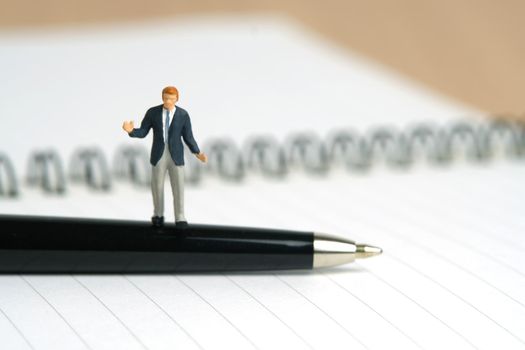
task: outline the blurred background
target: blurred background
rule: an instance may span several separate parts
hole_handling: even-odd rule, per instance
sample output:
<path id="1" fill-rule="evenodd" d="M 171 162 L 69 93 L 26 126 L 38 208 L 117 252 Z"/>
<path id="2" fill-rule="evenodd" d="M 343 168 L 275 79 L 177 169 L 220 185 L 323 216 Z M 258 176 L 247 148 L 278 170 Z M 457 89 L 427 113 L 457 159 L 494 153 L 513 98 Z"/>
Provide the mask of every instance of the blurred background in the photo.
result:
<path id="1" fill-rule="evenodd" d="M 216 14 L 234 14 L 238 16 L 256 14 L 283 14 L 297 20 L 302 25 L 341 46 L 356 51 L 436 90 L 486 111 L 522 114 L 524 110 L 522 89 L 525 76 L 525 30 L 522 23 L 525 12 L 525 2 L 517 0 L 496 1 L 492 0 L 428 1 L 406 0 L 394 1 L 357 1 L 347 0 L 301 1 L 297 0 L 275 1 L 230 0 L 214 1 L 155 0 L 151 1 L 68 1 L 55 0 L 30 2 L 1 1 L 0 29 L 5 32 L 29 31 L 38 32 L 51 28 L 67 31 L 76 26 L 142 22 L 154 20 L 190 18 Z"/>

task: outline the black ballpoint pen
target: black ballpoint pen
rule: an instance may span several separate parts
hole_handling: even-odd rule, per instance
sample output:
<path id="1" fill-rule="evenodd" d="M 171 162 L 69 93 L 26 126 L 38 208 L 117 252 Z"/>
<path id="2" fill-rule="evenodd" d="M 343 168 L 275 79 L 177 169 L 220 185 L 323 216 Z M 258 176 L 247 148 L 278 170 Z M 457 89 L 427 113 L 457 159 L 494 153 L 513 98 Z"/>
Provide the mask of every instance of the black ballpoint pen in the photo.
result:
<path id="1" fill-rule="evenodd" d="M 150 223 L 137 221 L 34 216 L 0 215 L 0 273 L 158 273 L 200 271 L 230 271 L 308 269 L 344 264 L 358 258 L 364 258 L 380 254 L 381 248 L 356 243 L 340 237 L 312 232 L 256 228 L 191 224 L 181 229 L 172 224 L 167 224 L 161 228 L 152 227 Z"/>

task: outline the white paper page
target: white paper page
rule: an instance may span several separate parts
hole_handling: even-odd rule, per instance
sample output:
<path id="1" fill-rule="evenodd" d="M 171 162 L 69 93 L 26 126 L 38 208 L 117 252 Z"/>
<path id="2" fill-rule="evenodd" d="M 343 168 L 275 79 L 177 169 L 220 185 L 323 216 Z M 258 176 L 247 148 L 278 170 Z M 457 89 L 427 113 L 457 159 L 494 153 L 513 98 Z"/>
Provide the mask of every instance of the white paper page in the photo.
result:
<path id="1" fill-rule="evenodd" d="M 114 348 L 118 342 L 122 348 L 168 348 L 177 345 L 186 348 L 337 348 L 360 347 L 376 349 L 388 346 L 399 348 L 520 348 L 524 347 L 525 293 L 524 258 L 510 243 L 501 245 L 500 236 L 512 236 L 515 242 L 523 242 L 522 220 L 518 208 L 523 207 L 525 166 L 501 161 L 486 167 L 460 164 L 445 170 L 422 168 L 407 174 L 379 170 L 367 176 L 333 174 L 327 179 L 314 179 L 298 174 L 288 181 L 275 183 L 255 178 L 243 186 L 216 185 L 212 194 L 192 192 L 211 221 L 217 223 L 319 230 L 380 246 L 385 250 L 382 256 L 335 268 L 314 271 L 138 276 L 0 276 L 0 303 L 7 342 L 14 344 L 28 343 L 40 349 L 58 343 L 69 348 Z M 476 215 L 487 202 L 502 211 Z M 503 191 L 485 190 L 503 180 L 507 181 Z M 506 224 L 499 234 L 491 229 L 503 220 Z M 475 227 L 467 225 L 469 218 L 477 218 Z M 255 194 L 257 201 L 249 200 Z"/>

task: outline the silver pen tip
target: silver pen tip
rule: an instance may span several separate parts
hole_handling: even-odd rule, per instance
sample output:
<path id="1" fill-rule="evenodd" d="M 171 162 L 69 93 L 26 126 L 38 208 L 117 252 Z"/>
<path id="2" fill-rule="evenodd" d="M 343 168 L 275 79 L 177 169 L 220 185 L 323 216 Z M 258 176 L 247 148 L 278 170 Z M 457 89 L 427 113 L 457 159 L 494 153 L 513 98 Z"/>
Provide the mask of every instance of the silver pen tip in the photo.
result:
<path id="1" fill-rule="evenodd" d="M 357 244 L 356 249 L 355 258 L 358 259 L 366 258 L 378 255 L 382 253 L 382 249 L 378 247 L 366 245 L 367 244 Z"/>
<path id="2" fill-rule="evenodd" d="M 343 237 L 322 233 L 314 232 L 313 247 L 313 268 L 333 266 L 339 265 L 351 262 L 357 259 L 367 258 L 378 255 L 382 253 L 382 249 L 380 248 L 364 244 L 357 244 L 353 241 Z"/>

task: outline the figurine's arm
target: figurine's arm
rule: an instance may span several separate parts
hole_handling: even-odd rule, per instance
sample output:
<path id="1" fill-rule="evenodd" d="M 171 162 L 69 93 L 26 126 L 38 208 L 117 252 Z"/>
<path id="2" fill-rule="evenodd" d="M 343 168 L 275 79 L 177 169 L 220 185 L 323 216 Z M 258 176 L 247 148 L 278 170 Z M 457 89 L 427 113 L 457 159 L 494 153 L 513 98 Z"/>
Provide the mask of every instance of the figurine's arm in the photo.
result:
<path id="1" fill-rule="evenodd" d="M 200 153 L 200 151 L 198 146 L 193 136 L 190 118 L 189 119 L 189 115 L 186 121 L 183 126 L 182 132 L 182 136 L 184 141 L 187 145 L 191 151 L 192 153 L 196 154 Z"/>
<path id="2" fill-rule="evenodd" d="M 143 119 L 140 128 L 133 128 L 133 121 L 128 122 L 124 122 L 123 129 L 127 132 L 130 137 L 143 138 L 148 134 L 152 126 L 151 117 L 151 113 L 148 111 Z"/>
<path id="3" fill-rule="evenodd" d="M 189 148 L 192 153 L 195 154 L 196 157 L 203 162 L 207 162 L 207 157 L 204 153 L 200 152 L 198 145 L 193 136 L 190 118 L 189 119 L 189 115 L 187 115 L 187 119 L 182 129 L 182 136 L 184 141 Z"/>

